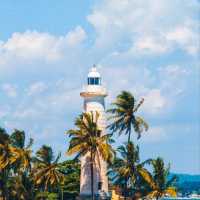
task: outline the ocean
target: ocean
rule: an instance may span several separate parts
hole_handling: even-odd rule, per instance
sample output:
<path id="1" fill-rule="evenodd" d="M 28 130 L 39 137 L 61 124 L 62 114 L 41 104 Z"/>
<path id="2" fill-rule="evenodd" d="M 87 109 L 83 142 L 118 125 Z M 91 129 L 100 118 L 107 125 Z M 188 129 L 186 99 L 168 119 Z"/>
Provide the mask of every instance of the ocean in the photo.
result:
<path id="1" fill-rule="evenodd" d="M 200 200 L 200 197 L 196 198 L 189 198 L 185 197 L 185 198 L 180 197 L 178 198 L 162 198 L 162 200 Z"/>

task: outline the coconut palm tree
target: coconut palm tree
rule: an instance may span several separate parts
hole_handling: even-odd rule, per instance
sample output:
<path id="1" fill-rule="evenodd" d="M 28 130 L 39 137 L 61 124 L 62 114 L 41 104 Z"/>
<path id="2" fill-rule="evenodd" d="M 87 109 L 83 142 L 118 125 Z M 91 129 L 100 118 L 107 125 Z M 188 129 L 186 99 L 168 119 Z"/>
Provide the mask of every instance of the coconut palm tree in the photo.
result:
<path id="1" fill-rule="evenodd" d="M 25 145 L 25 133 L 26 132 L 15 129 L 13 133 L 12 133 L 10 137 L 10 141 L 11 145 L 13 158 L 15 159 L 14 166 L 14 171 L 17 171 L 18 173 L 22 173 L 26 171 L 30 171 L 31 170 L 31 166 L 32 152 L 31 147 L 33 143 L 33 139 L 31 137 L 27 145 Z"/>
<path id="2" fill-rule="evenodd" d="M 116 158 L 114 163 L 110 166 L 110 170 L 109 173 L 112 174 L 112 179 L 116 185 L 120 185 L 123 189 L 124 187 L 125 197 L 128 187 L 133 189 L 137 192 L 140 188 L 140 182 L 144 175 L 145 177 L 148 172 L 144 167 L 145 164 L 149 164 L 151 161 L 151 159 L 147 160 L 143 162 L 140 162 L 139 151 L 139 147 L 134 145 L 131 141 L 125 145 L 121 146 L 117 149 L 120 154 L 120 158 Z"/>
<path id="3" fill-rule="evenodd" d="M 11 135 L 11 136 L 5 134 L 3 135 L 2 133 L 1 137 L 5 139 L 0 143 L 0 149 L 1 153 L 0 158 L 0 169 L 3 169 L 7 167 L 12 165 L 12 168 L 15 170 L 13 171 L 20 170 L 24 171 L 27 170 L 29 167 L 30 169 L 31 161 L 31 152 L 32 152 L 30 148 L 32 145 L 33 141 L 31 138 L 27 146 L 25 148 L 25 134 L 23 131 L 15 130 Z"/>
<path id="4" fill-rule="evenodd" d="M 10 137 L 6 132 L 4 129 L 0 129 L 0 170 L 3 170 L 4 169 L 15 162 L 16 160 L 13 156 L 12 152 L 14 148 L 10 145 Z"/>
<path id="5" fill-rule="evenodd" d="M 95 160 L 99 160 L 100 155 L 105 161 L 106 161 L 110 162 L 113 158 L 114 154 L 114 151 L 109 143 L 112 142 L 110 137 L 112 136 L 109 134 L 102 135 L 100 130 L 98 126 L 99 113 L 97 112 L 91 112 L 89 113 L 84 113 L 77 118 L 75 122 L 75 124 L 77 128 L 72 130 L 67 131 L 67 133 L 71 138 L 69 147 L 67 151 L 68 155 L 76 154 L 76 158 L 79 158 L 81 156 L 89 155 L 90 160 L 91 182 L 91 190 L 92 200 L 94 199 L 94 186 L 93 184 L 94 180 L 93 169 L 95 164 Z M 100 165 L 99 161 L 98 164 Z"/>
<path id="6" fill-rule="evenodd" d="M 16 130 L 10 135 L 8 135 L 2 128 L 0 131 L 0 152 L 1 150 L 0 159 L 0 171 L 2 171 L 2 176 L 6 174 L 6 179 L 4 183 L 4 187 L 6 186 L 8 190 L 13 192 L 15 191 L 18 196 L 19 192 L 19 188 L 25 188 L 22 181 L 23 177 L 27 176 L 30 171 L 31 165 L 31 150 L 30 148 L 32 144 L 33 141 L 34 140 L 30 139 L 29 143 L 25 148 L 25 133 L 22 131 Z M 20 190 L 22 192 L 26 191 L 24 190 Z M 9 174 L 13 174 L 10 177 Z"/>
<path id="7" fill-rule="evenodd" d="M 64 177 L 63 173 L 59 170 L 59 164 L 58 162 L 61 156 L 60 152 L 55 159 L 54 156 L 54 154 L 52 148 L 48 146 L 44 145 L 36 152 L 36 156 L 34 159 L 34 167 L 32 172 L 33 178 L 35 185 L 40 187 L 45 191 L 47 192 L 50 189 L 62 183 L 64 178 Z"/>
<path id="8" fill-rule="evenodd" d="M 147 131 L 148 129 L 148 125 L 144 120 L 144 119 L 140 117 L 135 115 L 138 110 L 145 100 L 143 99 L 138 103 L 136 103 L 136 101 L 134 97 L 131 93 L 126 91 L 122 91 L 117 97 L 115 101 L 115 102 L 112 103 L 112 108 L 106 111 L 112 115 L 108 119 L 111 120 L 111 124 L 107 127 L 113 132 L 111 133 L 117 132 L 121 135 L 123 133 L 128 134 L 128 142 L 130 142 L 130 138 L 132 130 L 133 129 L 135 130 L 138 140 L 141 136 L 141 134 L 144 130 Z"/>
<path id="9" fill-rule="evenodd" d="M 150 187 L 150 191 L 148 195 L 147 194 L 147 198 L 154 198 L 158 199 L 163 197 L 169 195 L 173 197 L 176 197 L 176 190 L 174 186 L 173 188 L 173 185 L 176 181 L 177 177 L 176 176 L 172 176 L 169 180 L 169 174 L 170 166 L 166 167 L 165 168 L 164 162 L 162 158 L 158 157 L 157 159 L 151 161 L 153 167 L 153 171 L 152 176 L 149 172 L 149 174 L 145 176 L 145 179 L 148 184 Z"/>
<path id="10" fill-rule="evenodd" d="M 0 196 L 2 196 L 3 200 L 6 199 L 8 190 L 6 186 L 7 186 L 7 182 L 8 178 L 9 170 L 7 167 L 10 160 L 9 141 L 9 136 L 4 128 L 0 128 L 0 190 L 1 194 Z"/>

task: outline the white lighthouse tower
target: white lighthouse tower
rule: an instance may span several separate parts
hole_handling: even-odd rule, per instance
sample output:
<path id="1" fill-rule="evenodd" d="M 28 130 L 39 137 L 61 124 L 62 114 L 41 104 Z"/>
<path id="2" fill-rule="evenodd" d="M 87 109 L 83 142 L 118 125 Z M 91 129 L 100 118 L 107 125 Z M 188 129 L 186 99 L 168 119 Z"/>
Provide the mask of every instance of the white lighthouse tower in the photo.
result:
<path id="1" fill-rule="evenodd" d="M 107 95 L 107 93 L 106 89 L 102 86 L 102 82 L 101 77 L 95 66 L 93 66 L 88 74 L 87 83 L 83 90 L 80 94 L 84 99 L 84 112 L 87 112 L 96 111 L 100 114 L 98 122 L 98 125 L 100 129 L 102 134 L 105 134 L 106 128 L 105 108 L 105 104 L 104 100 Z M 107 164 L 104 160 L 100 158 L 100 165 L 99 167 L 97 163 L 94 167 L 94 191 L 95 195 L 106 194 L 108 194 L 108 185 L 107 168 Z M 80 189 L 80 196 L 90 196 L 91 194 L 91 176 L 89 159 L 89 155 L 87 155 L 81 158 L 81 168 Z"/>

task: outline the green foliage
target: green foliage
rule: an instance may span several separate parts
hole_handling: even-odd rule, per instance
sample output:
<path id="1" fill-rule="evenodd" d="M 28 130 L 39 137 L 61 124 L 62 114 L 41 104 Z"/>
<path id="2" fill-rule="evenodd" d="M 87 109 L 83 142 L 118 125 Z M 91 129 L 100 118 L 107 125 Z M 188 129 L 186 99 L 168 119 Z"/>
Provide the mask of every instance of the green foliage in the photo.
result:
<path id="1" fill-rule="evenodd" d="M 109 126 L 108 127 L 111 131 L 112 133 L 117 132 L 118 132 L 120 136 L 122 133 L 128 134 L 128 142 L 130 142 L 130 136 L 133 129 L 137 135 L 138 139 L 141 137 L 141 133 L 148 130 L 148 124 L 140 117 L 135 115 L 138 110 L 145 100 L 143 99 L 138 103 L 136 103 L 136 101 L 134 97 L 131 93 L 126 91 L 122 91 L 117 97 L 115 101 L 112 104 L 112 108 L 107 111 L 110 115 L 109 119 L 111 122 Z"/>
<path id="2" fill-rule="evenodd" d="M 143 167 L 147 164 L 150 164 L 151 160 L 150 159 L 143 162 L 140 162 L 139 151 L 139 147 L 134 145 L 131 141 L 125 145 L 118 147 L 118 151 L 120 155 L 120 157 L 115 159 L 114 163 L 110 166 L 109 174 L 111 174 L 111 180 L 113 181 L 114 185 L 117 185 L 121 187 L 123 193 L 128 193 L 128 191 L 141 191 L 142 184 L 141 186 L 141 184 L 144 179 L 142 178 L 147 175 L 148 171 Z"/>
<path id="3" fill-rule="evenodd" d="M 114 151 L 110 143 L 111 141 L 111 136 L 110 134 L 106 134 L 102 135 L 97 123 L 99 119 L 99 113 L 97 112 L 92 112 L 88 113 L 84 113 L 77 118 L 75 122 L 76 128 L 76 129 L 69 130 L 67 133 L 71 138 L 69 146 L 68 151 L 67 150 L 68 155 L 76 154 L 76 158 L 78 158 L 87 154 L 89 154 L 91 178 L 91 195 L 93 200 L 94 198 L 94 188 L 93 180 L 94 182 L 93 173 L 95 164 L 99 165 L 100 167 L 100 155 L 103 160 L 104 160 L 108 162 L 111 162 L 114 156 Z M 97 160 L 97 164 L 96 162 L 95 160 Z"/>
<path id="4" fill-rule="evenodd" d="M 59 195 L 57 193 L 43 192 L 38 192 L 36 196 L 36 200 L 44 200 L 42 199 L 49 200 L 58 200 L 59 199 Z"/>
<path id="5" fill-rule="evenodd" d="M 64 194 L 65 194 L 69 196 L 75 196 L 79 194 L 80 182 L 80 162 L 77 160 L 67 160 L 69 161 L 64 161 L 60 166 L 60 170 L 65 173 L 66 177 L 65 175 L 64 181 L 61 187 Z"/>
<path id="6" fill-rule="evenodd" d="M 77 195 L 79 191 L 80 169 L 80 164 L 76 161 L 67 161 L 60 163 L 59 161 L 61 154 L 58 154 L 55 158 L 52 148 L 48 146 L 44 145 L 37 151 L 36 150 L 36 155 L 33 155 L 31 149 L 33 142 L 31 138 L 26 146 L 26 136 L 24 131 L 16 130 L 9 135 L 4 129 L 0 128 L 0 193 L 2 197 L 6 200 L 24 200 L 47 199 L 53 200 L 54 199 L 61 199 L 61 192 L 63 188 L 63 184 L 66 187 L 64 193 L 71 191 L 76 195 Z"/>
<path id="7" fill-rule="evenodd" d="M 68 151 L 69 155 L 75 154 L 75 159 L 60 162 L 61 153 L 55 156 L 53 150 L 50 146 L 44 145 L 33 154 L 32 150 L 33 138 L 26 142 L 26 135 L 24 131 L 16 129 L 9 135 L 4 128 L 0 128 L 0 193 L 4 200 L 41 200 L 74 199 L 79 194 L 80 182 L 80 161 L 76 159 L 89 153 L 90 157 L 90 168 L 93 173 L 93 164 L 100 164 L 98 157 L 99 156 L 109 163 L 109 175 L 113 185 L 120 186 L 123 192 L 135 196 L 140 196 L 150 198 L 160 198 L 167 194 L 176 195 L 176 191 L 174 187 L 176 176 L 169 176 L 169 166 L 166 167 L 162 158 L 153 159 L 149 159 L 143 162 L 140 161 L 139 151 L 139 147 L 130 141 L 130 136 L 133 130 L 140 139 L 142 131 L 147 131 L 148 125 L 142 118 L 136 115 L 137 111 L 143 103 L 144 99 L 137 103 L 134 97 L 130 92 L 122 91 L 117 97 L 109 110 L 111 123 L 108 127 L 112 133 L 102 135 L 101 130 L 98 126 L 99 112 L 84 113 L 77 118 L 75 122 L 76 128 L 67 131 L 70 141 Z M 128 134 L 128 143 L 117 148 L 117 152 L 120 156 L 116 157 L 116 153 L 111 144 L 113 143 L 112 134 L 116 132 Z M 149 171 L 145 167 L 147 163 L 151 165 L 153 170 Z M 91 188 L 93 188 L 93 176 L 91 172 Z"/>

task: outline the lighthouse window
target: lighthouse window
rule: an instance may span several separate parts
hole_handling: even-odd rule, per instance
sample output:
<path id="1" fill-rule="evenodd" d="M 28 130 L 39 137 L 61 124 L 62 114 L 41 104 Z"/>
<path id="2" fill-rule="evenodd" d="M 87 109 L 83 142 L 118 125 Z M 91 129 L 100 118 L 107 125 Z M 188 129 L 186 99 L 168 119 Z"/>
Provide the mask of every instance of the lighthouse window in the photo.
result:
<path id="1" fill-rule="evenodd" d="M 95 85 L 99 85 L 99 78 L 95 78 Z"/>
<path id="2" fill-rule="evenodd" d="M 100 78 L 96 77 L 89 77 L 88 80 L 88 85 L 100 85 Z"/>
<path id="3" fill-rule="evenodd" d="M 102 190 L 102 182 L 98 182 L 98 190 Z"/>

